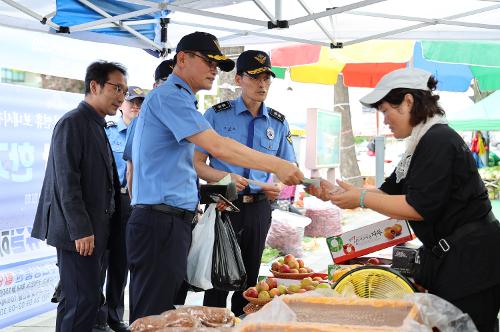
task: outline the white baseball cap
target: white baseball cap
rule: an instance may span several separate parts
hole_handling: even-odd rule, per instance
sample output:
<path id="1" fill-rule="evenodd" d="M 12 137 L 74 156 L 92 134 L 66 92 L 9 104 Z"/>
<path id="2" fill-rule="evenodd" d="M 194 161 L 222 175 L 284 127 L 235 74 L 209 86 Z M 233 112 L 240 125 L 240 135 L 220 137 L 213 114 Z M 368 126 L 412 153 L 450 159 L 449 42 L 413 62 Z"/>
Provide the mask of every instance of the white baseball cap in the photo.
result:
<path id="1" fill-rule="evenodd" d="M 406 88 L 430 91 L 427 85 L 429 79 L 432 74 L 430 72 L 416 68 L 404 68 L 395 70 L 383 76 L 375 87 L 372 92 L 360 99 L 360 103 L 366 107 L 371 107 L 371 105 L 376 103 L 382 99 L 392 90 L 398 88 Z"/>

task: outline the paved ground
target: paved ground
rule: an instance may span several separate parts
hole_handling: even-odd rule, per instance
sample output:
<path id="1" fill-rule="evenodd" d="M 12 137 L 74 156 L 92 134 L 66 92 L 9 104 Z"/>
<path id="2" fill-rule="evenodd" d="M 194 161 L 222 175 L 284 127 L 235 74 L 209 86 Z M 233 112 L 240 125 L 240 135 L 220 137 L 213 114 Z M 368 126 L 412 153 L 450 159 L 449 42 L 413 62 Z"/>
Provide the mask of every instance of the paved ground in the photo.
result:
<path id="1" fill-rule="evenodd" d="M 33 318 L 16 324 L 10 327 L 3 329 L 4 332 L 30 332 L 55 331 L 55 324 L 56 310 L 51 311 Z M 327 266 L 331 261 L 331 257 L 329 253 L 324 239 L 315 239 L 319 245 L 314 251 L 304 251 L 304 260 L 308 266 L 319 272 L 326 272 Z M 343 218 L 343 230 L 345 231 L 356 228 L 373 221 L 379 220 L 382 216 L 369 210 L 362 210 L 358 209 L 357 211 L 344 213 Z M 202 305 L 203 297 L 203 293 L 194 293 L 190 292 L 187 297 L 186 304 L 193 305 Z M 262 264 L 260 274 L 269 276 L 270 264 Z M 494 201 L 494 211 L 496 216 L 500 217 L 500 201 Z M 128 308 L 128 288 L 127 290 L 125 307 Z M 125 319 L 128 319 L 128 309 L 125 313 Z M 393 250 L 389 248 L 389 255 Z"/>

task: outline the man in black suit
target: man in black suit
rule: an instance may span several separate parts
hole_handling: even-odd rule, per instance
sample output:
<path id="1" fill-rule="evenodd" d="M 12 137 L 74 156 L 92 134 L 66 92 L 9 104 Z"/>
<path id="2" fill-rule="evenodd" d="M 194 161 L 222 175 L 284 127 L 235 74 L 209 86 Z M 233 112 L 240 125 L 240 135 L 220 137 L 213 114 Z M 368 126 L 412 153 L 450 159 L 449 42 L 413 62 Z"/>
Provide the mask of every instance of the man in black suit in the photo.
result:
<path id="1" fill-rule="evenodd" d="M 102 258 L 112 234 L 113 223 L 119 221 L 120 187 L 113 155 L 104 130 L 106 115 L 114 115 L 123 102 L 127 92 L 126 69 L 120 64 L 102 61 L 91 63 L 87 69 L 85 80 L 85 99 L 73 110 L 65 114 L 58 122 L 54 128 L 45 176 L 32 232 L 32 237 L 45 240 L 57 250 L 62 296 L 57 309 L 56 331 L 91 331 L 96 319 L 98 308 L 101 302 L 101 290 L 100 275 Z"/>

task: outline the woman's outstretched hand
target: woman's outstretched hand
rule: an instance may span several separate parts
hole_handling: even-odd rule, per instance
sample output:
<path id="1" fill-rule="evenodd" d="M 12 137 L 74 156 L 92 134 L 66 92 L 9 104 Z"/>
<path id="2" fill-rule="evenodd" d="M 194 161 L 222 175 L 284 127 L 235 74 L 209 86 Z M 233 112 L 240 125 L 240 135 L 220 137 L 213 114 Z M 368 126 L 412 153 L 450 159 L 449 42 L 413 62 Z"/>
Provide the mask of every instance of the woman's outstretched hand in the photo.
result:
<path id="1" fill-rule="evenodd" d="M 331 200 L 333 194 L 339 193 L 345 191 L 339 186 L 335 185 L 328 181 L 323 179 L 320 180 L 320 185 L 319 187 L 312 185 L 306 186 L 305 191 L 309 194 L 319 198 L 324 201 L 328 201 Z"/>
<path id="2" fill-rule="evenodd" d="M 336 205 L 341 208 L 346 209 L 351 209 L 356 208 L 360 206 L 360 199 L 361 189 L 356 187 L 341 180 L 337 180 L 336 182 L 341 189 L 331 194 L 331 201 Z"/>

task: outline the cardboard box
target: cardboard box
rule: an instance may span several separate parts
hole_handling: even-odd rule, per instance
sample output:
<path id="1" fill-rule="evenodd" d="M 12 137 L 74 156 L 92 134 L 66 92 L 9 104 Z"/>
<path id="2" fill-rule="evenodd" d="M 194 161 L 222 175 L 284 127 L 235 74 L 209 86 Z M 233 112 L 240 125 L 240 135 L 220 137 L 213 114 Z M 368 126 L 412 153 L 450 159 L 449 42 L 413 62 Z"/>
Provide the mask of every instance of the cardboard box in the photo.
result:
<path id="1" fill-rule="evenodd" d="M 414 237 L 407 222 L 403 220 L 389 219 L 370 224 L 354 230 L 346 232 L 340 235 L 327 238 L 327 244 L 334 262 L 338 264 L 347 260 L 366 255 L 373 252 L 412 240 Z"/>

